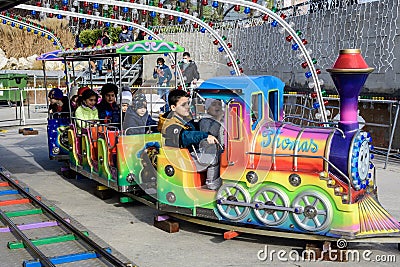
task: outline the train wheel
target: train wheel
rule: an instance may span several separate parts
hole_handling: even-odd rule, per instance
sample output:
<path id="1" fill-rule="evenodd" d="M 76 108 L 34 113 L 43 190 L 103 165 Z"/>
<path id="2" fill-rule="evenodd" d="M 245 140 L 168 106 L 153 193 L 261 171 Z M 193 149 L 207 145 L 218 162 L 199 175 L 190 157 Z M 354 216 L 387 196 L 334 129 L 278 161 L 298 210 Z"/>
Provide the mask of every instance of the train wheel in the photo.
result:
<path id="1" fill-rule="evenodd" d="M 289 200 L 287 195 L 282 191 L 277 188 L 271 187 L 264 187 L 260 189 L 256 193 L 253 198 L 253 202 L 258 202 L 263 204 L 272 206 L 289 207 Z M 269 209 L 253 209 L 254 212 L 257 218 L 266 225 L 271 226 L 275 226 L 280 224 L 284 222 L 288 215 L 288 211 L 281 211 Z"/>
<path id="2" fill-rule="evenodd" d="M 246 203 L 246 204 L 250 203 L 251 198 L 248 192 L 241 186 L 237 184 L 233 183 L 228 183 L 222 185 L 219 189 L 216 196 L 217 200 L 226 200 L 236 202 L 240 205 L 224 204 L 217 204 L 217 207 L 222 216 L 233 221 L 239 221 L 245 218 L 250 212 L 250 208 L 246 206 L 241 206 L 240 204 Z"/>
<path id="3" fill-rule="evenodd" d="M 312 191 L 304 191 L 297 196 L 292 203 L 292 207 L 303 207 L 303 213 L 297 214 L 293 212 L 293 217 L 299 227 L 307 231 L 314 232 L 323 230 L 331 224 L 333 215 L 332 207 L 328 199 L 322 194 L 318 192 Z"/>

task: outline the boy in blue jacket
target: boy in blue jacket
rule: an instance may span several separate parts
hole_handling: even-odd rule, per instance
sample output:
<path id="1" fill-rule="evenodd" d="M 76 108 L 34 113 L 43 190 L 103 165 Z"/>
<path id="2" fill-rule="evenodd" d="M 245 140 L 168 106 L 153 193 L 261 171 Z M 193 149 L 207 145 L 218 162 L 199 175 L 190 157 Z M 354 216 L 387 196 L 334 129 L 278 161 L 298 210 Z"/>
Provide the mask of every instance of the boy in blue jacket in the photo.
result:
<path id="1" fill-rule="evenodd" d="M 165 140 L 165 145 L 168 146 L 183 148 L 188 148 L 192 155 L 197 169 L 199 172 L 207 170 L 207 175 L 206 184 L 208 188 L 214 190 L 218 189 L 221 184 L 221 179 L 219 176 L 219 160 L 216 151 L 216 144 L 220 144 L 219 143 L 216 137 L 206 132 L 197 130 L 194 122 L 190 118 L 190 113 L 189 98 L 186 92 L 182 90 L 174 90 L 169 93 L 168 101 L 171 111 L 167 118 L 164 122 L 161 131 Z M 203 148 L 198 151 L 201 140 L 203 144 L 211 144 L 214 149 Z M 213 149 L 214 151 L 210 153 Z"/>

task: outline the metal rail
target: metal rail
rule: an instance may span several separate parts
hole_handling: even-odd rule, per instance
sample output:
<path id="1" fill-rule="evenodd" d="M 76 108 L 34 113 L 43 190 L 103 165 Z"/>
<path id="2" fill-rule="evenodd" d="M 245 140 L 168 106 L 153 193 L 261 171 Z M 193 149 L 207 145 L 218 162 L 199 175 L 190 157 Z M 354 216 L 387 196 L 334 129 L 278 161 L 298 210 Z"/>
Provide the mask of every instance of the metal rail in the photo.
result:
<path id="1" fill-rule="evenodd" d="M 27 191 L 19 185 L 12 179 L 8 177 L 2 173 L 0 173 L 0 178 L 6 181 L 13 187 L 18 189 L 19 193 L 25 197 L 26 197 L 33 203 L 39 207 L 47 214 L 51 216 L 56 219 L 58 223 L 63 226 L 70 231 L 81 240 L 83 241 L 97 253 L 104 257 L 107 261 L 115 266 L 125 267 L 128 266 L 113 255 L 109 253 L 79 230 L 61 217 L 33 195 Z M 42 256 L 46 257 L 38 250 L 33 252 L 42 258 Z M 23 238 L 23 242 L 30 247 L 35 245 L 29 244 L 29 242 Z M 44 266 L 55 266 L 50 262 L 42 261 L 48 264 Z M 14 230 L 14 226 L 17 227 L 11 222 L 7 222 Z M 16 232 L 17 234 L 19 230 L 17 228 Z M 24 235 L 22 232 L 18 234 Z M 5 215 L 0 213 L 1 216 Z"/>
<path id="2" fill-rule="evenodd" d="M 43 254 L 21 230 L 17 227 L 17 225 L 12 222 L 3 211 L 0 210 L 0 216 L 3 221 L 9 226 L 10 230 L 20 238 L 28 250 L 40 261 L 43 266 L 50 267 L 57 266 L 52 263 L 48 257 Z"/>

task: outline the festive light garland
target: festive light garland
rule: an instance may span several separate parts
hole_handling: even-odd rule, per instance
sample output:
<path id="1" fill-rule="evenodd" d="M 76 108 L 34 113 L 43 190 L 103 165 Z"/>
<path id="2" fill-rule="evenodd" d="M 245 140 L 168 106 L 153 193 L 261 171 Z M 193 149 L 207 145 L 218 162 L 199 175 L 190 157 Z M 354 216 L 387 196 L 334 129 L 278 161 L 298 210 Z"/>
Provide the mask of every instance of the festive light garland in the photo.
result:
<path id="1" fill-rule="evenodd" d="M 22 30 L 26 30 L 28 32 L 32 32 L 35 34 L 41 33 L 42 38 L 43 37 L 47 37 L 48 40 L 53 42 L 53 45 L 62 50 L 64 49 L 61 42 L 57 36 L 53 32 L 49 31 L 40 25 L 24 19 L 18 15 L 10 14 L 7 17 L 7 13 L 3 12 L 0 15 L 0 20 L 1 18 L 3 24 L 6 24 L 11 26 L 12 27 L 17 27 Z"/>
<path id="2" fill-rule="evenodd" d="M 270 23 L 272 27 L 277 27 L 279 23 L 282 27 L 283 31 L 280 32 L 284 33 L 286 31 L 290 34 L 285 38 L 289 42 L 294 42 L 292 45 L 292 51 L 300 50 L 302 54 L 309 69 L 309 71 L 305 73 L 306 78 L 312 78 L 314 84 L 313 86 L 318 98 L 319 103 L 324 103 L 323 98 L 320 81 L 317 76 L 322 72 L 316 69 L 313 62 L 314 62 L 305 46 L 309 42 L 305 39 L 299 39 L 302 34 L 299 30 L 295 31 L 292 27 L 292 25 L 288 24 L 285 20 L 287 16 L 283 12 L 279 15 L 275 13 L 278 10 L 275 8 L 271 10 L 261 5 L 257 4 L 257 0 L 248 1 L 238 0 L 219 0 L 218 2 L 231 4 L 235 6 L 235 11 L 238 11 L 237 5 L 252 8 L 260 12 L 264 13 L 263 20 L 268 21 L 270 17 L 274 20 Z M 321 120 L 326 123 L 327 117 L 326 112 L 325 105 L 321 104 L 319 108 L 321 115 Z"/>
<path id="3" fill-rule="evenodd" d="M 235 72 L 230 74 L 236 75 L 240 75 L 243 70 L 238 67 L 237 61 L 234 56 L 230 50 L 231 46 L 225 42 L 226 39 L 220 36 L 217 32 L 212 29 L 211 24 L 208 24 L 203 21 L 195 16 L 182 12 L 157 7 L 153 6 L 145 5 L 129 2 L 116 1 L 96 0 L 88 0 L 86 1 L 80 0 L 77 1 L 84 2 L 96 3 L 105 5 L 112 4 L 115 6 L 126 8 L 147 10 L 148 11 L 161 13 L 171 15 L 169 16 L 181 17 L 189 20 L 194 22 L 194 23 L 202 26 L 199 32 L 205 33 L 206 31 L 210 33 L 219 43 L 221 45 L 219 49 L 220 52 L 226 52 L 230 59 L 232 64 L 231 66 Z"/>

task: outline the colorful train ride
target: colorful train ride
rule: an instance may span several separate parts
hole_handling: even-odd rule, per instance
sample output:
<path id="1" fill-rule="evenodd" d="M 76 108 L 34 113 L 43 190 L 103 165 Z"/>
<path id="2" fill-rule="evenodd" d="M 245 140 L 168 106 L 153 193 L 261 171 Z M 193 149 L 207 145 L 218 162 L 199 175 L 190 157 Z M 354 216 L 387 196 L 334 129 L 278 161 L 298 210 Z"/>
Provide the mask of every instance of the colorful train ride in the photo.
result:
<path id="1" fill-rule="evenodd" d="M 158 210 L 217 220 L 225 223 L 276 231 L 313 234 L 332 237 L 353 239 L 374 236 L 399 235 L 400 225 L 378 202 L 375 178 L 375 167 L 371 160 L 371 135 L 359 129 L 357 119 L 357 101 L 360 90 L 371 71 L 356 49 L 343 50 L 330 72 L 341 98 L 341 119 L 336 127 L 301 127 L 284 121 L 283 96 L 284 83 L 278 77 L 262 76 L 216 77 L 205 81 L 191 95 L 197 120 L 202 118 L 201 104 L 208 99 L 217 99 L 223 103 L 224 113 L 223 149 L 220 153 L 220 177 L 223 183 L 217 190 L 206 189 L 204 172 L 198 172 L 188 149 L 166 146 L 161 133 L 126 135 L 124 130 L 102 124 L 88 122 L 88 127 L 79 132 L 72 122 L 68 131 L 70 169 L 117 191 L 139 196 L 150 196 Z M 348 57 L 356 59 L 356 66 L 347 67 Z M 117 52 L 124 53 L 131 49 L 121 47 Z M 127 44 L 128 48 L 135 44 Z"/>

